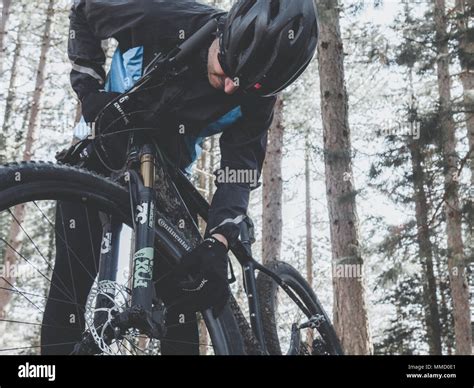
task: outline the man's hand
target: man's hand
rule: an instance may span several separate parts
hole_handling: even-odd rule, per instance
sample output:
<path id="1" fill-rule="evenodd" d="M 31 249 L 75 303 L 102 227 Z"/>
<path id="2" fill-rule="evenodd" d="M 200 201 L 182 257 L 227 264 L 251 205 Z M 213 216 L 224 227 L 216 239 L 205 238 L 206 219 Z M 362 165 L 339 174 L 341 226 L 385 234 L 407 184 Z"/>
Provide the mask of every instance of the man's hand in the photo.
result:
<path id="1" fill-rule="evenodd" d="M 188 309 L 196 311 L 202 311 L 212 307 L 215 318 L 219 314 L 227 302 L 230 295 L 227 273 L 228 261 L 227 254 L 228 248 L 214 237 L 210 237 L 195 249 L 184 256 L 175 271 L 179 289 L 183 292 L 182 302 L 180 304 Z"/>
<path id="2" fill-rule="evenodd" d="M 108 92 L 103 92 L 97 91 L 88 94 L 82 101 L 82 113 L 84 118 L 87 123 L 91 123 L 96 120 L 97 116 L 104 107 L 120 95 L 120 93 Z"/>

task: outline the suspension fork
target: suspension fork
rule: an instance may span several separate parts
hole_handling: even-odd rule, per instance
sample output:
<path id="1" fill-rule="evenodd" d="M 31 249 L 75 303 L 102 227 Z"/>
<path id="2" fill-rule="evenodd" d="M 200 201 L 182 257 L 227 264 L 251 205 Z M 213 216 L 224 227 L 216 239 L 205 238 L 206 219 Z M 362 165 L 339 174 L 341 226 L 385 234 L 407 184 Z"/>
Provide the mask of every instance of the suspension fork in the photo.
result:
<path id="1" fill-rule="evenodd" d="M 99 215 L 102 225 L 103 235 L 100 250 L 100 254 L 98 276 L 98 282 L 107 281 L 116 281 L 119 256 L 119 249 L 120 235 L 123 223 L 115 217 L 107 215 L 101 212 Z M 94 322 L 97 326 L 107 319 L 107 313 L 100 309 L 113 307 L 114 294 L 114 290 L 109 290 L 111 292 L 97 295 L 96 306 L 96 311 L 94 317 Z"/>
<path id="2" fill-rule="evenodd" d="M 135 240 L 131 279 L 131 293 L 130 306 L 114 317 L 114 329 L 121 333 L 131 327 L 136 328 L 150 336 L 160 338 L 165 334 L 159 315 L 152 312 L 154 292 L 153 274 L 154 258 L 155 224 L 156 194 L 154 189 L 155 185 L 155 154 L 153 148 L 149 145 L 143 145 L 139 152 L 134 152 L 128 177 L 130 181 L 131 196 L 133 209 Z M 102 280 L 115 280 L 116 276 L 118 259 L 120 227 L 112 221 L 104 226 L 104 241 L 111 240 L 112 264 L 108 264 L 106 255 L 101 259 L 103 270 L 99 272 L 107 278 Z M 105 294 L 99 296 L 103 305 L 98 307 L 113 307 L 114 295 Z M 96 312 L 95 321 L 96 327 L 106 321 L 108 312 L 103 309 Z M 160 322 L 154 322 L 155 317 Z M 117 335 L 116 331 L 113 335 Z"/>
<path id="3" fill-rule="evenodd" d="M 142 181 L 136 182 L 137 191 L 136 193 L 135 226 L 135 252 L 133 257 L 132 274 L 132 289 L 131 308 L 135 307 L 140 308 L 147 312 L 151 312 L 154 292 L 152 279 L 154 259 L 155 216 L 156 200 L 156 195 L 154 190 L 155 180 L 155 158 L 153 148 L 149 145 L 144 145 L 139 155 L 140 169 Z"/>

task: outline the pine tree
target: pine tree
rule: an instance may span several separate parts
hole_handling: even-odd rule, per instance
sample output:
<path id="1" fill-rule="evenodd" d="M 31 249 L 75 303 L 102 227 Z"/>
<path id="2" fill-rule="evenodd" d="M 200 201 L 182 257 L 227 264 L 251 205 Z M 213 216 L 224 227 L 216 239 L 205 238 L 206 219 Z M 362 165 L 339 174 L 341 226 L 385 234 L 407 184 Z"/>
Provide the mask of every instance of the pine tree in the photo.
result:
<path id="1" fill-rule="evenodd" d="M 3 74 L 3 59 L 5 55 L 4 51 L 4 47 L 5 39 L 7 32 L 7 28 L 6 30 L 8 20 L 10 15 L 11 4 L 11 0 L 3 0 L 2 3 L 2 16 L 0 24 L 0 74 Z"/>
<path id="2" fill-rule="evenodd" d="M 445 184 L 444 209 L 445 213 L 448 250 L 448 266 L 449 270 L 456 340 L 456 354 L 472 354 L 472 331 L 470 317 L 469 291 L 467 277 L 466 260 L 463 243 L 458 179 L 459 173 L 459 159 L 456 149 L 456 127 L 453 116 L 451 97 L 451 89 L 452 85 L 449 66 L 450 58 L 448 47 L 447 25 L 444 0 L 435 0 L 434 13 L 436 36 L 437 60 L 436 60 L 438 80 L 440 118 L 443 130 L 442 149 L 445 166 Z"/>
<path id="3" fill-rule="evenodd" d="M 319 1 L 320 22 L 319 65 L 321 88 L 321 100 L 324 136 L 327 196 L 331 232 L 333 265 L 349 265 L 363 268 L 363 259 L 360 252 L 358 219 L 356 201 L 356 192 L 353 181 L 351 136 L 348 118 L 348 99 L 345 84 L 343 45 L 341 37 L 339 18 L 339 3 L 335 0 Z M 334 287 L 334 323 L 346 354 L 370 354 L 372 350 L 363 278 L 347 278 L 341 277 L 333 279 Z"/>
<path id="4" fill-rule="evenodd" d="M 283 101 L 280 96 L 276 103 L 274 119 L 271 127 L 269 131 L 267 151 L 263 171 L 263 189 L 262 193 L 263 197 L 262 232 L 262 256 L 264 264 L 273 261 L 277 261 L 281 259 L 282 232 L 283 225 L 282 216 L 283 187 L 282 169 L 283 147 L 284 128 L 283 121 Z"/>

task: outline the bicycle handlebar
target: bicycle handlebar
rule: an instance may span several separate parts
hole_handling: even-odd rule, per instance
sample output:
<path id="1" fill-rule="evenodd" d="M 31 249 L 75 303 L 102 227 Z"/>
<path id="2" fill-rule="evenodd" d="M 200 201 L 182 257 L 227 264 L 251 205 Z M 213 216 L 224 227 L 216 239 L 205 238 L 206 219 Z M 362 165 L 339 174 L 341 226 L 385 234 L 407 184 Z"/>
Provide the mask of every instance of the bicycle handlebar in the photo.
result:
<path id="1" fill-rule="evenodd" d="M 187 59 L 197 52 L 196 51 L 203 47 L 203 46 L 212 34 L 217 31 L 218 23 L 217 19 L 213 18 L 196 32 L 188 39 L 165 56 L 158 55 L 146 68 L 144 72 L 144 77 L 150 75 L 158 68 L 175 68 L 178 66 L 184 65 Z"/>
<path id="2" fill-rule="evenodd" d="M 218 23 L 216 18 L 212 19 L 188 39 L 181 44 L 178 48 L 179 50 L 175 56 L 170 59 L 170 63 L 179 65 L 184 62 L 193 54 L 203 46 L 212 34 L 217 31 Z"/>

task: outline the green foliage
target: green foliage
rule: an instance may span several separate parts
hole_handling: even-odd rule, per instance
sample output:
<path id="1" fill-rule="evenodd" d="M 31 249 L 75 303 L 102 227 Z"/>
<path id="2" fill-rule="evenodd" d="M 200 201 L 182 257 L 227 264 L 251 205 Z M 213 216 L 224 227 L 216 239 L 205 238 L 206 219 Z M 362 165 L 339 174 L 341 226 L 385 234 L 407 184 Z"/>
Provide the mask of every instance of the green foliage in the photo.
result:
<path id="1" fill-rule="evenodd" d="M 381 302 L 389 303 L 396 306 L 396 314 L 395 318 L 391 319 L 389 328 L 384 331 L 383 340 L 374 344 L 374 350 L 375 354 L 407 355 L 420 354 L 420 347 L 423 347 L 426 340 L 422 324 L 423 320 L 423 312 L 421 306 L 420 295 L 422 294 L 421 285 L 421 280 L 419 276 L 405 276 L 400 276 L 400 279 L 393 291 L 384 298 Z"/>

